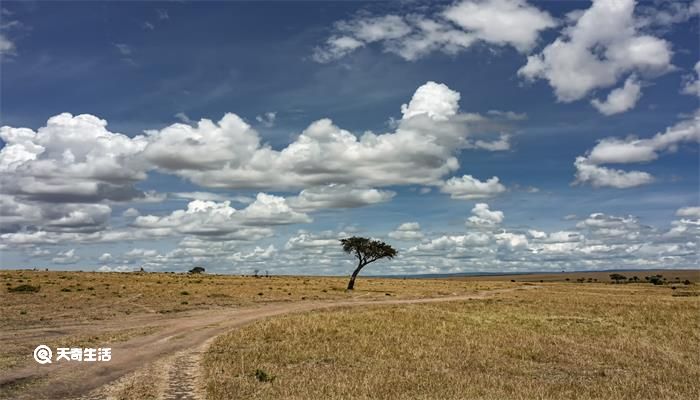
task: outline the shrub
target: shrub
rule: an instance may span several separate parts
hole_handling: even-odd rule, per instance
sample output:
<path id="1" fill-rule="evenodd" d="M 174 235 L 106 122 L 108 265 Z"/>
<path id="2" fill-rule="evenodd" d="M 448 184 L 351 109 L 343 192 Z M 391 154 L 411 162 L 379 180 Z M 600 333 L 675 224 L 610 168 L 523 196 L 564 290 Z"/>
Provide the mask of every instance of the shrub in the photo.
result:
<path id="1" fill-rule="evenodd" d="M 191 274 L 198 274 L 203 273 L 205 272 L 205 268 L 201 267 L 198 266 L 193 268 L 188 271 Z"/>
<path id="2" fill-rule="evenodd" d="M 649 282 L 655 285 L 662 285 L 663 283 L 662 279 L 658 276 L 651 276 Z"/>
<path id="3" fill-rule="evenodd" d="M 263 370 L 259 369 L 256 369 L 255 374 L 254 374 L 256 379 L 260 382 L 273 382 L 275 378 L 275 376 L 269 374 Z"/>
<path id="4" fill-rule="evenodd" d="M 39 291 L 40 290 L 40 286 L 34 286 L 26 284 L 24 284 L 13 288 L 12 287 L 8 287 L 8 292 L 19 293 L 34 293 Z"/>
<path id="5" fill-rule="evenodd" d="M 685 285 L 689 285 L 692 283 L 690 281 L 686 279 L 684 282 Z"/>
<path id="6" fill-rule="evenodd" d="M 189 292 L 187 291 L 181 291 L 180 294 L 183 295 L 189 295 Z"/>

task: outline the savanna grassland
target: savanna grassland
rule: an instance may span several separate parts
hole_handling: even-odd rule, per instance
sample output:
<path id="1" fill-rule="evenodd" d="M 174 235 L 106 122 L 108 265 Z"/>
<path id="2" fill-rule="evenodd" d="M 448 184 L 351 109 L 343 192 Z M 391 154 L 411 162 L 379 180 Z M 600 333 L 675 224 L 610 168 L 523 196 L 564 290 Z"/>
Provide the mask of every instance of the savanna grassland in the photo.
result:
<path id="1" fill-rule="evenodd" d="M 64 343 L 83 346 L 113 343 L 152 333 L 159 328 L 158 321 L 176 317 L 192 311 L 210 310 L 214 313 L 220 310 L 275 303 L 307 302 L 325 300 L 408 298 L 432 297 L 467 294 L 486 289 L 512 286 L 510 282 L 490 283 L 463 282 L 444 280 L 386 279 L 361 278 L 358 289 L 351 293 L 346 292 L 347 279 L 343 277 L 322 277 L 284 276 L 262 277 L 198 274 L 68 272 L 20 270 L 0 270 L 0 335 L 5 345 L 0 350 L 0 370 L 32 362 L 31 353 L 38 341 L 32 330 L 52 333 L 45 341 L 49 346 Z M 38 288 L 37 292 L 16 290 L 25 285 Z"/>
<path id="2" fill-rule="evenodd" d="M 672 289 L 672 285 L 576 283 L 537 283 L 537 289 L 502 292 L 498 296 L 455 302 L 337 309 L 285 316 L 257 322 L 216 339 L 203 358 L 203 381 L 208 399 L 524 399 L 698 399 L 700 395 L 700 299 L 697 285 L 682 285 Z"/>

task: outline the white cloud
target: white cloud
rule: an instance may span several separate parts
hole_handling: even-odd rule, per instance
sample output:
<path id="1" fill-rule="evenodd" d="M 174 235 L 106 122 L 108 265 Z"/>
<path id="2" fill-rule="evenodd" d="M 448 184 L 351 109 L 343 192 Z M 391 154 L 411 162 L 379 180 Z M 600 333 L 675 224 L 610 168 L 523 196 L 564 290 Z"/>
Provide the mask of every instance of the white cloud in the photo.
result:
<path id="1" fill-rule="evenodd" d="M 395 196 L 396 192 L 369 188 L 364 188 L 347 185 L 330 184 L 326 186 L 314 187 L 308 188 L 301 191 L 298 196 L 287 199 L 288 204 L 296 210 L 303 211 L 312 211 L 324 209 L 339 208 L 353 208 L 366 206 L 390 201 Z"/>
<path id="2" fill-rule="evenodd" d="M 0 33 L 0 56 L 8 54 L 14 54 L 16 47 L 13 41 L 8 38 L 4 34 Z"/>
<path id="3" fill-rule="evenodd" d="M 263 193 L 259 193 L 255 201 L 242 210 L 238 210 L 230 206 L 230 202 L 226 201 L 219 203 L 212 201 L 194 200 L 189 203 L 186 210 L 177 210 L 168 215 L 162 217 L 151 215 L 136 217 L 133 226 L 149 231 L 158 236 L 183 235 L 193 235 L 214 240 L 254 240 L 272 235 L 269 226 L 311 222 L 310 218 L 305 214 L 294 211 L 287 204 L 284 198 Z"/>
<path id="4" fill-rule="evenodd" d="M 197 191 L 193 192 L 180 192 L 170 193 L 174 197 L 184 199 L 198 200 L 213 201 L 224 201 L 228 200 L 228 197 L 224 195 L 216 193 Z"/>
<path id="5" fill-rule="evenodd" d="M 470 137 L 494 130 L 493 124 L 481 115 L 458 113 L 458 93 L 441 84 L 429 82 L 419 88 L 411 101 L 402 108 L 404 116 L 399 122 L 395 132 L 380 134 L 365 132 L 360 138 L 335 125 L 328 118 L 314 122 L 286 147 L 278 151 L 262 144 L 258 133 L 235 114 L 227 114 L 217 123 L 203 119 L 195 127 L 177 123 L 158 131 L 150 131 L 144 156 L 162 171 L 177 174 L 203 186 L 225 188 L 255 188 L 278 189 L 302 188 L 332 184 L 350 184 L 360 187 L 371 187 L 408 184 L 435 184 L 445 175 L 456 170 L 460 166 L 455 156 L 461 149 L 481 147 Z"/>
<path id="6" fill-rule="evenodd" d="M 506 188 L 499 181 L 499 177 L 493 177 L 483 182 L 469 175 L 464 175 L 461 177 L 453 177 L 444 182 L 440 188 L 441 192 L 450 194 L 450 198 L 467 200 L 472 199 L 480 199 L 492 197 L 505 192 Z"/>
<path id="7" fill-rule="evenodd" d="M 316 62 L 325 63 L 339 59 L 358 49 L 373 43 L 382 43 L 384 51 L 396 54 L 410 62 L 435 51 L 439 51 L 448 54 L 455 54 L 479 42 L 500 46 L 511 46 L 521 52 L 526 52 L 536 44 L 540 32 L 556 25 L 555 21 L 549 14 L 534 7 L 521 0 L 464 0 L 445 8 L 432 15 L 413 13 L 404 16 L 392 14 L 381 16 L 369 16 L 363 15 L 349 21 L 343 21 L 336 23 L 330 36 L 323 45 L 315 48 L 312 57 Z"/>
<path id="8" fill-rule="evenodd" d="M 576 178 L 575 183 L 589 183 L 594 187 L 612 187 L 622 189 L 629 188 L 651 183 L 655 180 L 649 173 L 638 171 L 626 171 L 599 166 L 591 162 L 584 157 L 577 157 L 574 164 L 576 168 Z"/>
<path id="9" fill-rule="evenodd" d="M 132 207 L 124 211 L 122 214 L 123 217 L 130 218 L 136 217 L 140 215 L 140 212 L 136 209 Z"/>
<path id="10" fill-rule="evenodd" d="M 681 88 L 681 93 L 690 95 L 694 95 L 700 97 L 700 60 L 694 65 L 694 70 L 695 74 L 689 74 L 684 76 L 682 90 Z"/>
<path id="11" fill-rule="evenodd" d="M 507 120 L 512 120 L 517 121 L 529 119 L 526 113 L 519 113 L 511 111 L 494 110 L 490 110 L 486 112 L 489 115 L 501 117 Z"/>
<path id="12" fill-rule="evenodd" d="M 74 264 L 80 261 L 80 257 L 75 254 L 75 249 L 71 249 L 66 251 L 60 252 L 57 253 L 56 257 L 52 258 L 51 262 L 58 264 Z"/>
<path id="13" fill-rule="evenodd" d="M 331 250 L 338 252 L 341 250 L 340 244 L 340 236 L 331 232 L 322 232 L 318 234 L 314 234 L 304 231 L 299 231 L 297 235 L 289 238 L 284 248 L 288 250 L 311 249 L 315 249 L 312 251 L 316 253 Z"/>
<path id="14" fill-rule="evenodd" d="M 698 122 L 700 111 L 696 112 L 691 118 L 683 120 L 648 139 L 639 139 L 635 137 L 629 137 L 625 139 L 611 138 L 606 138 L 598 142 L 598 144 L 584 156 L 577 157 L 574 164 L 577 170 L 575 183 L 589 183 L 595 187 L 606 187 L 627 188 L 650 183 L 654 180 L 649 173 L 638 171 L 626 171 L 599 166 L 603 164 L 612 163 L 635 163 L 652 161 L 658 158 L 660 152 L 667 151 L 676 151 L 679 145 L 683 143 L 700 142 L 700 126 Z"/>
<path id="15" fill-rule="evenodd" d="M 108 262 L 113 260 L 113 256 L 109 253 L 104 253 L 97 259 L 101 262 Z"/>
<path id="16" fill-rule="evenodd" d="M 490 210 L 488 204 L 484 203 L 477 203 L 471 211 L 473 215 L 467 219 L 467 223 L 472 225 L 479 226 L 494 226 L 499 224 L 503 221 L 504 217 L 504 213 L 502 211 Z"/>
<path id="17" fill-rule="evenodd" d="M 408 253 L 422 253 L 428 255 L 434 255 L 434 253 L 453 254 L 463 254 L 469 250 L 483 253 L 483 249 L 493 243 L 492 237 L 488 233 L 476 232 L 472 232 L 462 235 L 444 235 L 412 247 L 408 249 Z"/>
<path id="18" fill-rule="evenodd" d="M 108 205 L 100 204 L 90 204 L 72 203 L 52 204 L 23 201 L 14 196 L 1 194 L 0 199 L 0 223 L 2 223 L 2 232 L 19 232 L 24 226 L 41 227 L 45 230 L 55 232 L 74 232 L 91 233 L 105 229 L 111 216 L 111 209 Z"/>
<path id="19" fill-rule="evenodd" d="M 146 144 L 144 136 L 129 137 L 108 131 L 105 121 L 90 115 L 74 115 L 63 113 L 49 119 L 46 126 L 34 131 L 27 128 L 15 128 L 7 126 L 0 127 L 0 137 L 6 144 L 0 151 L 0 183 L 4 193 L 20 195 L 30 199 L 54 202 L 117 200 L 128 200 L 145 196 L 133 187 L 134 183 L 146 178 L 146 165 L 139 157 Z"/>
<path id="20" fill-rule="evenodd" d="M 502 45 L 511 45 L 521 52 L 528 52 L 536 43 L 540 32 L 556 25 L 555 20 L 546 12 L 540 10 L 522 0 L 496 0 L 482 1 L 464 0 L 446 9 L 443 14 L 446 18 L 481 40 L 491 44 Z"/>
<path id="21" fill-rule="evenodd" d="M 247 253 L 237 252 L 227 257 L 227 260 L 237 262 L 265 262 L 272 259 L 278 255 L 278 251 L 272 244 L 265 248 L 257 246 L 251 251 Z"/>
<path id="22" fill-rule="evenodd" d="M 135 270 L 135 267 L 127 265 L 111 266 L 110 266 L 105 265 L 98 268 L 97 271 L 102 272 L 131 272 Z"/>
<path id="23" fill-rule="evenodd" d="M 528 230 L 528 233 L 532 238 L 537 239 L 543 239 L 547 238 L 547 233 L 533 229 L 529 229 L 531 230 Z"/>
<path id="24" fill-rule="evenodd" d="M 126 44 L 120 43 L 114 43 L 115 47 L 122 56 L 129 56 L 132 54 L 132 50 L 130 46 Z"/>
<path id="25" fill-rule="evenodd" d="M 276 112 L 265 112 L 264 114 L 256 116 L 256 121 L 265 127 L 269 128 L 274 127 L 277 114 Z"/>
<path id="26" fill-rule="evenodd" d="M 634 108 L 634 107 L 641 96 L 641 84 L 634 76 L 630 76 L 625 82 L 623 87 L 615 89 L 609 93 L 607 98 L 604 102 L 597 99 L 591 100 L 591 104 L 600 112 L 605 115 L 612 115 L 624 112 Z"/>
<path id="27" fill-rule="evenodd" d="M 562 102 L 570 102 L 581 99 L 596 89 L 609 87 L 616 84 L 621 76 L 634 72 L 644 76 L 653 76 L 671 70 L 671 45 L 666 41 L 638 31 L 634 15 L 635 0 L 595 0 L 590 8 L 580 13 L 572 14 L 572 24 L 563 30 L 563 34 L 545 48 L 541 53 L 529 56 L 527 63 L 517 72 L 529 80 L 546 79 L 552 87 L 558 100 Z"/>
<path id="28" fill-rule="evenodd" d="M 186 124 L 190 124 L 194 123 L 194 121 L 190 119 L 188 115 L 183 112 L 178 112 L 173 116 L 182 122 Z"/>
<path id="29" fill-rule="evenodd" d="M 503 246 L 509 250 L 524 249 L 528 249 L 529 242 L 526 235 L 507 232 L 504 232 L 493 235 L 498 245 Z"/>
<path id="30" fill-rule="evenodd" d="M 401 111 L 403 115 L 403 119 L 408 119 L 415 116 L 424 114 L 434 120 L 441 121 L 445 121 L 457 114 L 459 107 L 460 93 L 452 90 L 445 84 L 430 81 L 417 89 L 412 97 L 410 103 L 401 105 Z"/>
<path id="31" fill-rule="evenodd" d="M 700 207 L 696 206 L 688 206 L 690 207 L 685 207 L 681 208 L 676 211 L 676 216 L 683 217 L 687 217 L 696 218 L 700 219 Z"/>
<path id="32" fill-rule="evenodd" d="M 407 222 L 400 225 L 393 231 L 388 234 L 390 238 L 398 240 L 418 240 L 424 237 L 421 231 L 420 224 L 416 222 Z"/>

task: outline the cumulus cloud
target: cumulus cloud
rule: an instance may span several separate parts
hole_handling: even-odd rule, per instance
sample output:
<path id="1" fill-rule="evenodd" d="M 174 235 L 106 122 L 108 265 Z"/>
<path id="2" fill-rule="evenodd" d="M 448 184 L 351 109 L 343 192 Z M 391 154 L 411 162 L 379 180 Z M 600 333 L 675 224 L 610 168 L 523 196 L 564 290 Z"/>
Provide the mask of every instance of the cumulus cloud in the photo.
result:
<path id="1" fill-rule="evenodd" d="M 51 262 L 58 264 L 74 264 L 80 261 L 80 257 L 75 254 L 75 249 L 71 249 L 62 252 L 58 252 L 56 257 L 52 258 Z"/>
<path id="2" fill-rule="evenodd" d="M 584 156 L 577 157 L 574 164 L 577 170 L 575 183 L 589 183 L 595 187 L 629 188 L 653 182 L 654 178 L 649 173 L 638 171 L 625 171 L 601 166 L 601 164 L 616 163 L 621 164 L 647 162 L 657 159 L 660 153 L 665 151 L 670 152 L 676 151 L 679 145 L 686 143 L 700 142 L 700 126 L 698 122 L 700 115 L 697 111 L 691 118 L 683 120 L 650 138 L 644 139 L 629 137 L 624 139 L 614 138 L 606 138 L 598 142 L 598 144 Z"/>
<path id="3" fill-rule="evenodd" d="M 307 188 L 301 191 L 298 196 L 287 199 L 288 204 L 296 210 L 303 211 L 312 211 L 324 209 L 341 208 L 353 208 L 366 206 L 390 201 L 394 197 L 396 193 L 392 191 L 358 187 L 341 184 L 332 184 L 325 186 Z"/>
<path id="4" fill-rule="evenodd" d="M 123 217 L 130 218 L 136 217 L 140 215 L 140 212 L 136 209 L 132 207 L 124 211 L 122 214 Z"/>
<path id="5" fill-rule="evenodd" d="M 624 189 L 651 183 L 655 180 L 649 173 L 640 171 L 627 171 L 600 166 L 590 162 L 586 157 L 578 156 L 574 164 L 576 171 L 576 177 L 575 184 L 588 183 L 597 188 L 602 187 L 610 187 Z"/>
<path id="6" fill-rule="evenodd" d="M 680 217 L 687 217 L 696 218 L 700 219 L 700 207 L 696 206 L 690 206 L 688 207 L 684 207 L 677 210 L 675 214 Z"/>
<path id="7" fill-rule="evenodd" d="M 420 240 L 423 236 L 421 229 L 420 224 L 416 222 L 407 222 L 400 225 L 393 231 L 388 234 L 390 238 L 398 240 Z"/>
<path id="8" fill-rule="evenodd" d="M 143 136 L 130 137 L 106 130 L 107 122 L 91 115 L 73 115 L 64 113 L 50 118 L 45 126 L 36 131 L 26 128 L 0 127 L 0 137 L 6 144 L 0 151 L 0 184 L 3 188 L 3 193 L 18 195 L 28 199 L 52 202 L 97 202 L 103 200 L 124 201 L 146 196 L 132 185 L 146 178 L 146 164 L 138 157 L 147 144 Z"/>
<path id="9" fill-rule="evenodd" d="M 625 80 L 623 87 L 615 89 L 609 93 L 606 100 L 602 101 L 594 99 L 590 102 L 598 111 L 605 115 L 612 115 L 624 112 L 634 108 L 634 107 L 641 96 L 641 85 L 634 75 Z"/>
<path id="10" fill-rule="evenodd" d="M 684 76 L 683 81 L 683 85 L 681 91 L 681 93 L 690 95 L 694 95 L 700 97 L 700 60 L 694 65 L 694 70 L 695 74 L 689 74 Z"/>
<path id="11" fill-rule="evenodd" d="M 491 44 L 502 45 L 511 45 L 521 52 L 528 52 L 536 43 L 540 32 L 556 26 L 555 20 L 546 12 L 542 11 L 522 0 L 503 0 L 473 1 L 469 0 L 457 3 L 445 10 L 443 14 L 446 18 L 481 40 Z"/>
<path id="12" fill-rule="evenodd" d="M 293 210 L 286 202 L 284 198 L 263 193 L 259 193 L 255 201 L 243 209 L 238 210 L 230 206 L 230 200 L 219 203 L 212 201 L 194 200 L 189 203 L 186 210 L 177 210 L 166 216 L 147 215 L 136 217 L 133 226 L 149 231 L 156 236 L 185 235 L 192 235 L 215 240 L 256 240 L 273 234 L 269 226 L 311 222 L 310 218 L 305 214 Z"/>
<path id="13" fill-rule="evenodd" d="M 0 220 L 3 232 L 17 232 L 28 226 L 33 228 L 40 227 L 45 230 L 53 232 L 74 232 L 91 233 L 104 229 L 108 224 L 111 214 L 111 209 L 108 205 L 100 204 L 83 204 L 75 203 L 49 204 L 38 202 L 23 201 L 13 196 L 0 194 Z"/>
<path id="14" fill-rule="evenodd" d="M 474 226 L 494 226 L 499 224 L 503 221 L 504 217 L 504 213 L 502 211 L 492 210 L 489 209 L 489 205 L 485 203 L 477 203 L 471 211 L 473 215 L 467 219 L 467 224 L 470 224 Z"/>
<path id="15" fill-rule="evenodd" d="M 392 199 L 396 193 L 380 187 L 412 184 L 430 186 L 443 185 L 443 178 L 460 168 L 456 156 L 464 149 L 507 148 L 508 127 L 498 120 L 509 120 L 508 115 L 492 115 L 494 119 L 459 111 L 460 94 L 443 84 L 428 82 L 418 88 L 410 100 L 401 107 L 402 117 L 390 133 L 365 132 L 360 137 L 324 119 L 314 122 L 286 147 L 276 150 L 263 143 L 258 133 L 237 115 L 228 113 L 217 123 L 205 119 L 189 124 L 178 123 L 134 137 L 108 131 L 106 121 L 91 115 L 58 114 L 37 130 L 4 126 L 0 130 L 4 146 L 0 151 L 0 221 L 2 225 L 0 240 L 6 245 L 28 246 L 34 244 L 70 241 L 82 243 L 127 240 L 176 234 L 210 234 L 220 239 L 269 236 L 272 225 L 310 221 L 303 212 L 325 208 L 348 208 L 381 203 Z M 166 199 L 166 195 L 135 188 L 154 170 L 186 178 L 199 185 L 216 188 L 263 188 L 267 190 L 301 189 L 299 195 L 286 200 L 277 196 L 260 195 L 255 199 L 200 191 L 171 193 L 170 197 L 213 202 L 234 201 L 250 205 L 233 216 L 233 221 L 223 220 L 221 228 L 209 220 L 199 227 L 197 218 L 189 215 L 178 229 L 170 220 L 178 216 L 139 215 L 136 209 L 126 210 L 122 216 L 135 219 L 133 226 L 114 229 L 110 227 L 111 205 L 117 202 L 158 202 Z M 497 139 L 488 140 L 493 133 Z"/>
<path id="16" fill-rule="evenodd" d="M 341 58 L 358 49 L 374 43 L 381 43 L 384 51 L 396 54 L 406 60 L 413 61 L 435 51 L 439 51 L 448 54 L 455 54 L 480 42 L 496 46 L 511 46 L 520 52 L 528 52 L 536 43 L 541 31 L 554 27 L 557 23 L 549 14 L 536 8 L 522 0 L 464 0 L 429 15 L 418 13 L 403 15 L 390 14 L 382 16 L 361 15 L 349 21 L 340 21 L 335 24 L 329 37 L 324 44 L 314 49 L 312 58 L 319 63 L 327 63 Z"/>
<path id="17" fill-rule="evenodd" d="M 163 171 L 176 174 L 203 186 L 225 188 L 263 188 L 280 190 L 337 184 L 350 184 L 361 187 L 371 187 L 408 184 L 433 184 L 440 181 L 441 177 L 454 171 L 460 166 L 455 155 L 463 149 L 485 147 L 489 142 L 480 137 L 481 133 L 493 131 L 497 124 L 482 116 L 459 112 L 459 94 L 443 84 L 428 82 L 418 89 L 409 103 L 402 107 L 403 118 L 399 121 L 395 132 L 380 134 L 366 132 L 359 137 L 337 126 L 329 119 L 316 120 L 291 143 L 279 151 L 261 143 L 258 133 L 235 114 L 227 114 L 217 123 L 204 119 L 195 126 L 175 124 L 158 131 L 148 131 L 148 144 L 143 153 L 145 158 Z M 496 142 L 503 141 L 502 135 Z"/>
<path id="18" fill-rule="evenodd" d="M 492 197 L 502 193 L 506 190 L 505 186 L 500 183 L 498 177 L 494 177 L 482 182 L 468 174 L 461 177 L 453 177 L 444 182 L 440 187 L 441 192 L 450 194 L 450 198 L 467 200 L 474 199 L 480 199 Z"/>
<path id="19" fill-rule="evenodd" d="M 652 76 L 664 73 L 672 69 L 671 60 L 672 52 L 670 43 L 664 40 L 642 32 L 638 28 L 634 14 L 635 0 L 595 0 L 590 8 L 582 12 L 570 14 L 571 25 L 563 29 L 562 35 L 543 49 L 541 53 L 529 56 L 526 64 L 517 73 L 529 80 L 544 79 L 551 85 L 558 100 L 562 102 L 572 102 L 583 98 L 596 89 L 605 88 L 615 85 L 622 76 L 633 73 L 644 76 Z M 610 100 L 625 104 L 632 104 L 634 87 L 631 82 L 628 87 L 619 92 Z M 611 104 L 607 109 L 615 109 Z"/>
<path id="20" fill-rule="evenodd" d="M 296 235 L 289 238 L 285 245 L 285 250 L 304 250 L 314 252 L 312 253 L 340 252 L 340 243 L 341 235 L 330 231 L 321 232 L 316 234 L 305 231 L 299 231 Z"/>

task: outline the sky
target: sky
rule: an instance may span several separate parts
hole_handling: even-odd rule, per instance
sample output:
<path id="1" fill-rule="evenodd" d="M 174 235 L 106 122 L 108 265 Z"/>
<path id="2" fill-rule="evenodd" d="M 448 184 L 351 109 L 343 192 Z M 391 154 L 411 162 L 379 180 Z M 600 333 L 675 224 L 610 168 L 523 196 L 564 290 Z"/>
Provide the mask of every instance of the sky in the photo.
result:
<path id="1" fill-rule="evenodd" d="M 393 1 L 389 2 L 213 2 L 3 1 L 0 13 L 0 268 L 119 271 L 186 271 L 198 265 L 213 273 L 248 273 L 344 275 L 350 273 L 356 260 L 342 252 L 338 239 L 358 235 L 384 241 L 398 249 L 398 257 L 370 265 L 366 274 L 397 275 L 473 272 L 569 271 L 644 268 L 697 268 L 700 232 L 699 175 L 700 109 L 699 0 L 686 2 L 615 0 L 575 1 L 463 0 L 452 2 Z"/>

